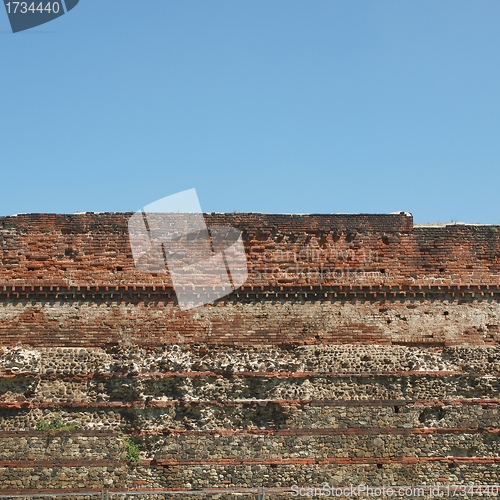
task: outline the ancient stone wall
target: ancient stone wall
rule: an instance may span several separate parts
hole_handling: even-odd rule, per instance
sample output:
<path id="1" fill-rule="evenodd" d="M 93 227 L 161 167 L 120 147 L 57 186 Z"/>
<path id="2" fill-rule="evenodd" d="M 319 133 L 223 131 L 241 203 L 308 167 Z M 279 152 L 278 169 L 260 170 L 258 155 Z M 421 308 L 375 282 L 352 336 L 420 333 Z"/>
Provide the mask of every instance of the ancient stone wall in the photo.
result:
<path id="1" fill-rule="evenodd" d="M 500 460 L 500 345 L 500 233 L 495 226 L 445 225 L 438 227 L 414 227 L 411 216 L 404 213 L 392 215 L 310 215 L 206 214 L 208 226 L 229 225 L 242 229 L 250 276 L 244 286 L 211 304 L 185 311 L 178 307 L 168 272 L 140 273 L 134 266 L 127 231 L 128 214 L 26 215 L 0 218 L 0 489 L 2 494 L 112 488 L 226 489 L 232 499 L 237 488 L 269 487 L 267 498 L 290 497 L 290 486 L 408 485 L 497 484 Z M 134 459 L 135 444 L 140 451 L 139 462 Z"/>

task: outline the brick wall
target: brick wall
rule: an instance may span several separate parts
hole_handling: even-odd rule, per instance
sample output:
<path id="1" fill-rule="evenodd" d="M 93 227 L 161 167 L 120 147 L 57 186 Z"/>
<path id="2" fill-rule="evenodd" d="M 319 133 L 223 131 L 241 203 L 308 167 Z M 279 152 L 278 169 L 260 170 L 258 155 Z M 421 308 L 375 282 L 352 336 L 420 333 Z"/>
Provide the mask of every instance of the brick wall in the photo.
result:
<path id="1" fill-rule="evenodd" d="M 255 286 L 287 286 L 357 284 L 394 286 L 411 285 L 500 285 L 500 232 L 496 226 L 451 225 L 440 227 L 414 227 L 410 215 L 276 215 L 254 214 L 205 214 L 208 227 L 230 225 L 242 230 L 251 275 L 244 288 Z M 2 251 L 0 274 L 0 284 L 8 287 L 13 285 L 56 286 L 154 285 L 171 286 L 168 273 L 151 274 L 138 272 L 134 265 L 127 232 L 127 221 L 131 214 L 93 214 L 71 215 L 32 214 L 0 218 L 0 244 Z"/>
<path id="2" fill-rule="evenodd" d="M 451 225 L 438 227 L 414 227 L 411 216 L 403 213 L 392 215 L 313 215 L 205 214 L 208 226 L 229 225 L 242 229 L 250 276 L 244 286 L 214 303 L 186 311 L 179 309 L 168 273 L 144 274 L 134 267 L 127 232 L 129 214 L 27 215 L 0 218 L 0 490 L 2 494 L 92 488 L 252 488 L 262 484 L 272 489 L 267 498 L 291 496 L 283 490 L 295 484 L 306 486 L 365 484 L 492 484 L 498 481 L 499 454 L 500 290 L 500 236 L 496 226 Z M 130 463 L 123 435 L 141 447 L 141 462 Z"/>

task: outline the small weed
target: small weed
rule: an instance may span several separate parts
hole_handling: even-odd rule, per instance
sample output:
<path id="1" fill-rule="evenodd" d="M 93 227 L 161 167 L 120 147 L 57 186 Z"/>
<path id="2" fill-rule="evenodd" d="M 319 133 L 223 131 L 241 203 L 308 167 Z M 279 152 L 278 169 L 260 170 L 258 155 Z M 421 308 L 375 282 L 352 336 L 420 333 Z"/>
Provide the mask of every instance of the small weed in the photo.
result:
<path id="1" fill-rule="evenodd" d="M 491 226 L 490 229 L 492 232 L 497 232 L 498 230 L 499 229 L 495 226 Z"/>
<path id="2" fill-rule="evenodd" d="M 47 431 L 51 428 L 50 425 L 45 420 L 41 419 L 40 419 L 37 424 L 37 430 L 42 431 Z"/>
<path id="3" fill-rule="evenodd" d="M 37 424 L 37 430 L 47 432 L 54 435 L 59 433 L 71 431 L 80 429 L 78 425 L 69 425 L 64 423 L 61 416 L 57 414 L 57 416 L 53 418 L 50 422 L 45 421 L 44 419 L 40 419 Z"/>
<path id="4" fill-rule="evenodd" d="M 140 449 L 139 445 L 133 442 L 131 438 L 125 437 L 124 436 L 123 441 L 123 442 L 126 448 L 127 455 L 126 456 L 127 460 L 132 463 L 138 463 L 140 460 Z"/>

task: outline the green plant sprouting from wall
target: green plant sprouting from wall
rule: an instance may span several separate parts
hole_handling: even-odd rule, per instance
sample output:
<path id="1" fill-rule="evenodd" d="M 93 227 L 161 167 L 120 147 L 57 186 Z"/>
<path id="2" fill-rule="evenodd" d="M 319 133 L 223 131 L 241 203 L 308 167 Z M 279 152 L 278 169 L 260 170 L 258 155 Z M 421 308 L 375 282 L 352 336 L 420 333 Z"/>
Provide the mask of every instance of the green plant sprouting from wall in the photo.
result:
<path id="1" fill-rule="evenodd" d="M 37 422 L 37 430 L 42 431 L 48 432 L 52 434 L 55 434 L 63 432 L 67 432 L 79 429 L 79 426 L 70 424 L 65 424 L 61 416 L 57 415 L 49 421 L 41 419 Z"/>
<path id="2" fill-rule="evenodd" d="M 135 443 L 131 438 L 123 436 L 121 433 L 121 437 L 126 451 L 126 460 L 134 464 L 138 463 L 140 460 L 140 448 L 139 444 Z"/>
<path id="3" fill-rule="evenodd" d="M 136 463 L 140 461 L 140 449 L 139 445 L 135 443 L 131 440 L 127 438 L 126 440 L 127 452 L 127 460 L 128 460 L 133 463 Z"/>

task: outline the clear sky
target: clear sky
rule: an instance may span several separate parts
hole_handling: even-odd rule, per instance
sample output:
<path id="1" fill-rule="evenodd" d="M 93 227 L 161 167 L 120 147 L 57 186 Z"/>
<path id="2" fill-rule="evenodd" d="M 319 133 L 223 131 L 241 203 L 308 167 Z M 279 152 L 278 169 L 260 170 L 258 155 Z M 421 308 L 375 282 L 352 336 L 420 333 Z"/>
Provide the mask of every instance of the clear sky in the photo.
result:
<path id="1" fill-rule="evenodd" d="M 417 223 L 456 221 L 500 224 L 500 2 L 496 0 L 135 0 L 82 0 L 71 12 L 38 28 L 12 35 L 5 10 L 0 10 L 0 117 L 1 215 L 29 212 L 133 211 L 157 199 L 193 187 L 197 189 L 203 210 L 288 213 L 365 213 L 412 212 Z"/>

